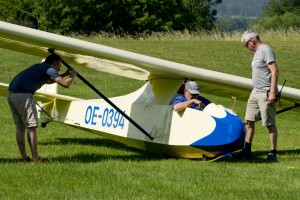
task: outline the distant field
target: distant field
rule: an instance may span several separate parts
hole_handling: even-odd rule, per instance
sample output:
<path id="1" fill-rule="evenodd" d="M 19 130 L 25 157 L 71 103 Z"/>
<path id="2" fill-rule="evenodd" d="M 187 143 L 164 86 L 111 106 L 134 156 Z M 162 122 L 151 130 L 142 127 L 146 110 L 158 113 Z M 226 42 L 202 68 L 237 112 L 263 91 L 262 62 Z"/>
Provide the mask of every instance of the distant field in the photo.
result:
<path id="1" fill-rule="evenodd" d="M 269 149 L 269 141 L 266 129 L 257 124 L 253 147 L 255 158 L 254 162 L 239 162 L 226 159 L 211 163 L 195 160 L 171 158 L 163 158 L 158 155 L 134 149 L 77 129 L 51 122 L 45 129 L 38 129 L 40 155 L 46 160 L 46 164 L 23 164 L 19 162 L 19 154 L 15 140 L 15 133 L 7 103 L 5 97 L 0 97 L 0 125 L 1 130 L 0 139 L 0 199 L 7 199 L 144 199 L 275 199 L 299 199 L 300 193 L 300 145 L 299 141 L 300 119 L 300 113 L 291 111 L 278 115 L 278 129 L 279 133 L 278 150 L 279 163 L 269 164 L 263 162 Z M 78 38 L 105 45 L 165 59 L 190 65 L 251 78 L 251 69 L 250 65 L 253 54 L 240 43 L 241 32 L 233 34 L 205 33 L 191 34 L 187 33 L 155 34 L 151 37 L 137 38 L 120 38 L 103 34 L 88 38 L 82 36 Z M 280 72 L 280 85 L 286 79 L 286 86 L 300 89 L 300 61 L 299 57 L 300 47 L 300 38 L 299 31 L 291 30 L 287 31 L 262 32 L 261 37 L 262 41 L 273 47 L 276 54 Z M 142 86 L 145 82 L 97 72 L 74 66 L 83 76 L 108 97 L 123 95 L 135 90 Z M 0 49 L 0 82 L 8 83 L 20 70 L 34 63 L 40 62 L 41 58 L 34 57 Z M 75 84 L 69 89 L 58 88 L 60 93 L 83 98 L 100 98 L 78 79 Z M 230 106 L 230 97 L 216 97 L 205 93 L 212 101 L 225 106 Z M 236 111 L 243 119 L 246 103 L 239 100 L 235 106 Z"/>

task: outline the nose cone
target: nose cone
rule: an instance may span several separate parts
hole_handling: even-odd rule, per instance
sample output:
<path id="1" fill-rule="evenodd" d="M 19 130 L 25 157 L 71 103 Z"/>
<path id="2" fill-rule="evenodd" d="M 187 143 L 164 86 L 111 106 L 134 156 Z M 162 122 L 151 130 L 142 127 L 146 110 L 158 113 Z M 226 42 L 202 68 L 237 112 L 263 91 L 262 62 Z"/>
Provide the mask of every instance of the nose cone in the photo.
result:
<path id="1" fill-rule="evenodd" d="M 234 151 L 243 148 L 244 144 L 245 132 L 245 128 L 243 123 L 241 119 L 236 115 L 225 110 L 226 114 L 227 115 L 223 118 L 213 117 L 216 123 L 216 126 L 214 130 L 207 136 L 193 143 L 191 146 L 198 147 L 202 147 L 200 148 L 206 147 L 210 149 L 216 150 L 229 151 Z"/>

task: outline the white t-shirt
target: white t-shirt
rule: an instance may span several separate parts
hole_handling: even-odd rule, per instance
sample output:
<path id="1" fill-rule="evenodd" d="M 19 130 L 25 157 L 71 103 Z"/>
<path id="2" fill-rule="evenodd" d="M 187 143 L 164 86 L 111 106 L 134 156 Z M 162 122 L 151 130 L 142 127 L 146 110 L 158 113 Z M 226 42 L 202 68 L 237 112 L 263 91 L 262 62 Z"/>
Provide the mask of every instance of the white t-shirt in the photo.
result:
<path id="1" fill-rule="evenodd" d="M 265 44 L 262 44 L 259 49 L 255 52 L 252 62 L 252 78 L 253 86 L 256 91 L 263 92 L 269 91 L 271 86 L 271 72 L 268 67 L 268 63 L 275 61 L 275 55 L 273 49 L 269 46 Z"/>

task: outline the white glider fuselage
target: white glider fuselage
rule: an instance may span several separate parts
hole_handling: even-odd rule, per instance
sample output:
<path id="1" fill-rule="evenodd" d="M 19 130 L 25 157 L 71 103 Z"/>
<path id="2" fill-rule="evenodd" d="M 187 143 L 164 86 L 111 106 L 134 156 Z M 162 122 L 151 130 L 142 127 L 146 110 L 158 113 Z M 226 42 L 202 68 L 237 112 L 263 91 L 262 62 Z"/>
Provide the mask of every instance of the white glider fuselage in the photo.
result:
<path id="1" fill-rule="evenodd" d="M 102 99 L 82 100 L 74 100 L 72 101 L 56 98 L 55 103 L 43 103 L 43 110 L 40 109 L 42 118 L 47 121 L 50 114 L 54 121 L 58 121 L 73 126 L 95 133 L 103 137 L 107 138 L 141 149 L 171 156 L 190 158 L 213 157 L 218 153 L 225 152 L 234 151 L 242 148 L 245 134 L 243 124 L 239 117 L 231 111 L 211 103 L 202 111 L 187 108 L 186 110 L 179 112 L 173 111 L 172 105 L 168 104 L 157 104 L 154 97 L 153 88 L 151 83 L 147 82 L 144 86 L 135 92 L 121 97 L 109 98 L 115 104 L 153 137 L 153 140 L 143 133 L 126 119 L 123 115 Z"/>

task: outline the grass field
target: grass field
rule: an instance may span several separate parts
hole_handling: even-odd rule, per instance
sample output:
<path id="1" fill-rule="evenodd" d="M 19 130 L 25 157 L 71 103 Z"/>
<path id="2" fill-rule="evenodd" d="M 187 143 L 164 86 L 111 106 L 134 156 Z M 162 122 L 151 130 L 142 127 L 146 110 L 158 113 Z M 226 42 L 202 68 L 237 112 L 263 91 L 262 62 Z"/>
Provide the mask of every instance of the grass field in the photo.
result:
<path id="1" fill-rule="evenodd" d="M 19 162 L 19 154 L 15 140 L 15 133 L 8 106 L 4 97 L 0 98 L 0 199 L 190 199 L 299 199 L 300 177 L 300 113 L 291 111 L 278 115 L 278 163 L 268 164 L 264 160 L 269 149 L 269 142 L 267 130 L 258 123 L 253 146 L 255 159 L 251 162 L 241 162 L 225 159 L 214 162 L 206 162 L 195 160 L 172 158 L 163 158 L 159 155 L 134 149 L 77 129 L 51 122 L 45 129 L 38 128 L 39 150 L 40 154 L 45 160 L 45 164 L 24 164 Z M 193 35 L 186 33 L 175 34 L 169 35 L 158 34 L 151 37 L 133 39 L 129 38 L 108 37 L 104 35 L 98 35 L 90 38 L 80 37 L 83 39 L 110 46 L 186 64 L 251 78 L 251 69 L 250 65 L 253 54 L 240 43 L 241 32 L 232 35 L 208 34 Z M 300 88 L 300 61 L 299 57 L 300 47 L 300 37 L 297 31 L 285 32 L 276 31 L 261 34 L 261 39 L 273 47 L 275 51 L 280 71 L 280 85 L 286 79 L 286 86 Z M 142 86 L 144 82 L 97 72 L 79 67 L 74 68 L 108 97 L 122 95 L 135 90 Z M 0 66 L 2 70 L 0 77 L 0 82 L 8 83 L 20 70 L 34 63 L 40 62 L 40 58 L 30 56 L 0 49 Z M 67 89 L 58 88 L 60 93 L 83 98 L 100 98 L 77 78 L 76 84 Z M 239 100 L 235 106 L 236 111 L 243 119 L 246 103 Z M 204 94 L 215 102 L 227 106 L 231 97 L 220 98 Z"/>

